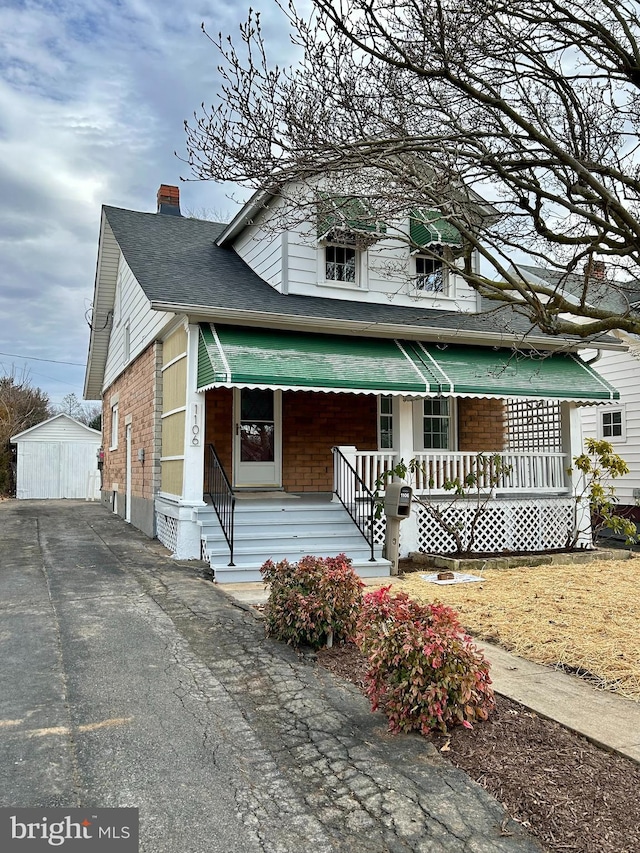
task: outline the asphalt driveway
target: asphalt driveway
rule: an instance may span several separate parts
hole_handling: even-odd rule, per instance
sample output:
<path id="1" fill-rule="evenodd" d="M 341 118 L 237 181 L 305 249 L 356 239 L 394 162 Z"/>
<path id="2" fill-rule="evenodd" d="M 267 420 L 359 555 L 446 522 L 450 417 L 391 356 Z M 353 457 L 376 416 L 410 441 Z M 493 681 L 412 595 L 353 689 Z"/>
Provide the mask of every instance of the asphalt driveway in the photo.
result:
<path id="1" fill-rule="evenodd" d="M 540 851 L 519 825 L 506 821 L 502 807 L 418 736 L 388 736 L 384 717 L 370 712 L 367 701 L 353 688 L 281 644 L 266 639 L 259 618 L 235 604 L 205 576 L 204 564 L 173 562 L 159 542 L 149 540 L 98 504 L 64 501 L 4 501 L 0 505 L 0 806 L 137 807 L 140 811 L 140 849 L 146 853 L 248 853 L 255 851 L 390 853 L 413 851 L 484 853 Z"/>

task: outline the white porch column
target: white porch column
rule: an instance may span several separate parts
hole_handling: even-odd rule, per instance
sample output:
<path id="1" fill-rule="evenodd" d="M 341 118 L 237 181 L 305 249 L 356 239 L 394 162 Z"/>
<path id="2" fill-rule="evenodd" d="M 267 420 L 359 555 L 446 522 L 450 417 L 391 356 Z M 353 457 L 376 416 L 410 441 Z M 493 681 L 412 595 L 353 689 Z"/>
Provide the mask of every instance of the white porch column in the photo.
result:
<path id="1" fill-rule="evenodd" d="M 566 484 L 575 498 L 580 481 L 579 472 L 575 471 L 573 464 L 574 458 L 583 452 L 582 424 L 579 411 L 575 403 L 562 402 L 561 409 L 562 449 L 567 458 L 566 467 L 574 469 L 572 474 L 565 473 Z M 576 544 L 580 548 L 592 548 L 591 522 L 589 504 L 587 499 L 583 500 L 577 499 L 575 515 L 577 531 L 580 531 Z"/>
<path id="2" fill-rule="evenodd" d="M 187 328 L 188 339 L 187 348 L 187 376 L 183 481 L 183 503 L 200 506 L 204 505 L 203 492 L 205 429 L 205 394 L 196 391 L 197 383 L 199 326 L 190 324 Z"/>
<path id="3" fill-rule="evenodd" d="M 394 400 L 394 443 L 398 458 L 406 464 L 415 456 L 413 429 L 413 404 L 411 400 L 396 396 Z M 410 516 L 402 521 L 400 525 L 400 556 L 405 558 L 410 552 L 418 550 L 418 539 L 417 516 L 414 508 Z M 408 477 L 409 484 L 413 485 Z"/>
<path id="4" fill-rule="evenodd" d="M 186 397 L 183 477 L 182 496 L 173 511 L 178 520 L 175 552 L 174 556 L 180 559 L 198 559 L 201 554 L 201 529 L 196 520 L 194 509 L 205 505 L 203 498 L 204 456 L 204 394 L 196 391 L 197 383 L 198 345 L 199 327 L 195 325 L 186 325 L 187 341 Z"/>

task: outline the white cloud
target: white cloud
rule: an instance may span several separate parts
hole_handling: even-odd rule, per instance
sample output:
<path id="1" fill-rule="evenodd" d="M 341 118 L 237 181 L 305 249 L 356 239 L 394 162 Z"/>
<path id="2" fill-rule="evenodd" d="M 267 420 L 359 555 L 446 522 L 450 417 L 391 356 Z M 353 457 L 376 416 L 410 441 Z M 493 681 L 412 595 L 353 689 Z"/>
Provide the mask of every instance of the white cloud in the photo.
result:
<path id="1" fill-rule="evenodd" d="M 177 183 L 181 175 L 187 177 L 187 167 L 173 155 L 186 152 L 183 124 L 203 102 L 214 102 L 218 77 L 216 52 L 200 30 L 202 20 L 214 31 L 237 33 L 249 7 L 225 0 L 5 0 L 0 9 L 0 249 L 0 369 L 26 364 L 34 381 L 56 402 L 72 390 L 81 397 L 83 368 L 25 361 L 3 353 L 83 363 L 89 340 L 85 314 L 93 291 L 100 209 L 102 203 L 153 211 L 157 187 L 163 182 Z M 234 213 L 226 194 L 234 189 L 192 182 L 182 185 L 182 206 L 187 211 L 213 210 Z M 289 47 L 282 17 L 273 0 L 264 0 L 263 21 L 267 37 L 279 42 L 278 60 Z"/>

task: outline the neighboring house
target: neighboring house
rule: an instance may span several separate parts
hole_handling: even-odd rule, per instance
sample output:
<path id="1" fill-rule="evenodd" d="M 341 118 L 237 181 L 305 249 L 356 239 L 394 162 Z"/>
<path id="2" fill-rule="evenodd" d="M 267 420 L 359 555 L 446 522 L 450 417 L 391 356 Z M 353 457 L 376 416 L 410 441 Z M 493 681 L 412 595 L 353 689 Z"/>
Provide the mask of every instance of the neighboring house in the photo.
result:
<path id="1" fill-rule="evenodd" d="M 620 398 L 603 407 L 584 407 L 581 411 L 584 436 L 603 439 L 611 443 L 615 452 L 623 458 L 629 467 L 629 474 L 613 481 L 617 503 L 617 511 L 640 523 L 640 337 L 616 331 L 615 336 L 628 348 L 622 351 L 600 353 L 597 363 L 598 372 L 612 382 L 620 392 Z"/>
<path id="2" fill-rule="evenodd" d="M 87 499 L 94 500 L 100 497 L 100 481 L 98 467 L 98 454 L 101 444 L 101 434 L 65 414 L 59 414 L 12 437 L 10 441 L 17 445 L 17 464 L 16 495 L 17 499 Z"/>
<path id="3" fill-rule="evenodd" d="M 586 356 L 592 364 L 597 365 L 597 371 L 619 391 L 620 397 L 603 406 L 583 406 L 580 410 L 584 437 L 604 439 L 612 444 L 615 452 L 623 458 L 629 467 L 629 474 L 613 481 L 618 511 L 640 523 L 640 353 L 640 337 L 620 331 L 612 333 L 620 341 L 620 349 L 587 352 Z M 640 311 L 640 289 L 636 280 L 627 283 L 611 282 L 607 279 L 604 264 L 599 262 L 596 276 L 591 276 L 586 290 L 594 303 L 622 311 L 630 309 Z M 585 285 L 584 277 L 576 275 L 562 275 L 541 268 L 522 266 L 521 269 L 526 276 L 564 288 L 570 293 L 578 294 Z"/>
<path id="4" fill-rule="evenodd" d="M 506 307 L 480 313 L 478 297 L 459 276 L 446 274 L 438 253 L 460 252 L 459 234 L 433 211 L 421 212 L 400 224 L 425 251 L 412 253 L 383 227 L 357 223 L 363 203 L 353 199 L 345 222 L 324 207 L 301 226 L 277 229 L 279 197 L 255 196 L 229 225 L 181 217 L 177 187 L 161 186 L 156 214 L 103 207 L 85 397 L 103 400 L 104 470 L 102 501 L 141 530 L 158 538 L 180 558 L 209 558 L 217 580 L 256 580 L 263 560 L 347 552 L 360 572 L 380 574 L 387 564 L 379 560 L 385 522 L 372 520 L 368 494 L 380 473 L 400 459 L 420 458 L 430 473 L 414 482 L 415 489 L 444 500 L 446 480 L 469 475 L 478 453 L 500 453 L 509 471 L 495 486 L 478 532 L 476 550 L 540 550 L 564 546 L 573 528 L 575 504 L 566 468 L 582 447 L 578 404 L 616 401 L 618 393 L 576 354 L 582 343 L 545 337 Z M 452 543 L 416 506 L 401 528 L 401 551 L 451 551 Z"/>

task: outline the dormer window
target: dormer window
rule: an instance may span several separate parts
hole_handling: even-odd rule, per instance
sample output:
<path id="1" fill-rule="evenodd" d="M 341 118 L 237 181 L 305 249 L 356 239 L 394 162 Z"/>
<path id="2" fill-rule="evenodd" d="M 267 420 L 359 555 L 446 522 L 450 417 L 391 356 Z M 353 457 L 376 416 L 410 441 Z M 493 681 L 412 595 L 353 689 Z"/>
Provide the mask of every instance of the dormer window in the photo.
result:
<path id="1" fill-rule="evenodd" d="M 325 245 L 325 280 L 330 281 L 343 282 L 352 284 L 356 284 L 357 257 L 357 253 L 356 249 L 345 245 L 331 244 Z"/>
<path id="2" fill-rule="evenodd" d="M 458 230 L 446 220 L 438 210 L 417 210 L 412 213 L 410 221 L 410 238 L 413 249 L 412 290 L 429 295 L 451 296 L 450 278 L 447 263 L 459 255 L 463 247 L 463 240 Z"/>
<path id="3" fill-rule="evenodd" d="M 386 233 L 386 226 L 378 221 L 373 210 L 366 202 L 354 196 L 335 196 L 322 193 L 319 198 L 317 210 L 317 233 L 319 245 L 324 254 L 324 281 L 342 284 L 362 286 L 361 277 L 366 281 L 366 270 L 361 275 L 360 268 L 363 253 Z"/>
<path id="4" fill-rule="evenodd" d="M 438 249 L 434 246 L 434 256 L 429 256 L 420 254 L 415 256 L 415 288 L 420 291 L 425 293 L 446 294 L 447 290 L 446 286 L 447 278 L 442 259 L 442 249 Z"/>

